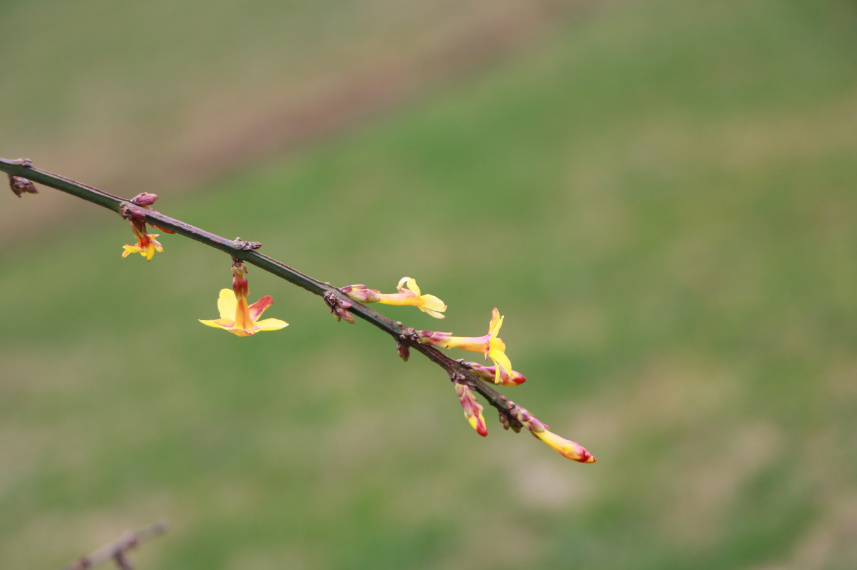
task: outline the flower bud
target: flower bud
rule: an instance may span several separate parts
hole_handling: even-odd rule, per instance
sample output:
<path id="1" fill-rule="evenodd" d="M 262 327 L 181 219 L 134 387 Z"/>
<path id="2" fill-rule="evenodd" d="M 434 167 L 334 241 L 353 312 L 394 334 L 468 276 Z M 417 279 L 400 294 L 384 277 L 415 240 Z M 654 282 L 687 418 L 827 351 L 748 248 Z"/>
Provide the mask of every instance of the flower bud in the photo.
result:
<path id="1" fill-rule="evenodd" d="M 533 436 L 544 442 L 564 457 L 582 463 L 593 463 L 597 461 L 584 447 L 577 443 L 563 438 L 551 432 L 548 426 L 533 416 L 525 409 L 509 401 L 509 412 L 513 418 L 518 420 L 521 424 L 529 429 Z"/>
<path id="2" fill-rule="evenodd" d="M 568 459 L 583 463 L 592 463 L 596 462 L 596 458 L 589 453 L 584 447 L 577 443 L 563 438 L 547 430 L 539 432 L 534 432 L 534 436 L 546 443 L 553 449 Z"/>
<path id="3" fill-rule="evenodd" d="M 451 337 L 452 333 L 441 332 L 437 331 L 425 331 L 421 330 L 416 332 L 418 339 L 420 343 L 443 348 L 447 348 L 447 342 Z"/>
<path id="4" fill-rule="evenodd" d="M 38 191 L 33 183 L 29 180 L 25 178 L 11 175 L 8 176 L 11 190 L 20 198 L 25 193 L 38 194 Z"/>
<path id="5" fill-rule="evenodd" d="M 380 291 L 366 288 L 365 285 L 358 284 L 356 285 L 346 286 L 341 289 L 346 295 L 355 300 L 364 303 L 380 302 Z"/>
<path id="6" fill-rule="evenodd" d="M 136 205 L 145 207 L 150 206 L 159 198 L 156 194 L 148 193 L 140 193 L 131 200 L 132 203 Z"/>
<path id="7" fill-rule="evenodd" d="M 410 356 L 410 348 L 408 345 L 401 342 L 397 342 L 397 350 L 398 354 L 403 361 L 407 362 Z"/>
<path id="8" fill-rule="evenodd" d="M 483 406 L 480 405 L 465 381 L 457 379 L 453 381 L 457 395 L 464 410 L 465 417 L 476 432 L 483 437 L 487 437 L 487 427 L 484 418 L 482 414 Z"/>
<path id="9" fill-rule="evenodd" d="M 484 366 L 474 362 L 463 362 L 462 364 L 471 370 L 473 373 L 486 382 L 493 383 L 498 379 L 497 383 L 504 386 L 516 386 L 522 384 L 526 381 L 526 377 L 515 371 L 508 372 L 501 367 L 498 375 L 496 366 Z"/>

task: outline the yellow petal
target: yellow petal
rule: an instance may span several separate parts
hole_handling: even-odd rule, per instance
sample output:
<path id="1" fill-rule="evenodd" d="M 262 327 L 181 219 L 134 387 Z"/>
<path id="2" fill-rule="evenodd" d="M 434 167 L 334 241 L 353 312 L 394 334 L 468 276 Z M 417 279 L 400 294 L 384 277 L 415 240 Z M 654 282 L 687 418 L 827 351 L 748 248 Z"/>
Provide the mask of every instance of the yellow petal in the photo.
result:
<path id="1" fill-rule="evenodd" d="M 220 316 L 223 319 L 228 319 L 235 320 L 237 305 L 237 300 L 232 289 L 221 289 L 217 303 Z"/>
<path id="2" fill-rule="evenodd" d="M 270 318 L 255 322 L 255 328 L 259 331 L 269 331 L 278 330 L 286 327 L 288 324 L 287 322 L 277 319 L 273 318 Z"/>
<path id="3" fill-rule="evenodd" d="M 421 297 L 421 291 L 415 280 L 411 278 L 407 278 L 407 285 L 408 289 L 412 291 L 417 297 Z"/>
<path id="4" fill-rule="evenodd" d="M 427 294 L 421 296 L 421 300 L 422 304 L 421 308 L 437 312 L 443 312 L 447 310 L 447 305 L 443 303 L 440 299 L 432 295 Z"/>
<path id="5" fill-rule="evenodd" d="M 435 318 L 442 319 L 446 316 L 433 310 L 425 307 L 420 307 L 420 310 L 426 313 Z"/>
<path id="6" fill-rule="evenodd" d="M 507 373 L 512 373 L 512 366 L 510 361 L 508 357 L 502 352 L 498 350 L 492 349 L 489 354 L 489 357 L 494 361 L 495 365 L 501 366 Z M 499 366 L 496 371 L 495 379 L 495 383 L 499 383 Z"/>
<path id="7" fill-rule="evenodd" d="M 216 328 L 220 328 L 228 330 L 235 325 L 233 321 L 229 319 L 207 320 L 201 320 L 200 318 L 199 322 L 208 326 Z"/>
<path id="8" fill-rule="evenodd" d="M 403 277 L 399 282 L 397 286 L 397 290 L 401 292 L 405 286 L 406 284 L 411 278 L 407 277 Z"/>
<path id="9" fill-rule="evenodd" d="M 494 308 L 492 312 L 492 318 L 489 325 L 489 333 L 492 339 L 496 337 L 499 330 L 502 325 L 503 317 L 501 317 L 497 308 Z"/>

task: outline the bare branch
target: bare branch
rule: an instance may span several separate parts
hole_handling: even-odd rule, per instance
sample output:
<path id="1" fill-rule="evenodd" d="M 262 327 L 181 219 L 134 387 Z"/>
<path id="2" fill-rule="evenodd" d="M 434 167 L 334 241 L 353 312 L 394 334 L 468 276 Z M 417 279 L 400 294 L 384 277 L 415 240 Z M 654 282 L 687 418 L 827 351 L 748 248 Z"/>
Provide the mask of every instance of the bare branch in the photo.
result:
<path id="1" fill-rule="evenodd" d="M 164 534 L 168 529 L 168 524 L 164 521 L 159 521 L 134 532 L 128 531 L 120 538 L 81 558 L 78 562 L 65 568 L 64 570 L 84 570 L 112 559 L 121 570 L 132 570 L 132 566 L 127 557 L 127 552 L 141 543 Z"/>
<path id="2" fill-rule="evenodd" d="M 527 425 L 532 433 L 569 459 L 589 463 L 596 461 L 582 446 L 550 434 L 544 435 L 544 425 L 527 412 L 511 402 L 476 375 L 464 361 L 453 360 L 434 347 L 421 343 L 414 329 L 392 320 L 349 297 L 342 291 L 326 282 L 321 282 L 257 251 L 262 244 L 239 239 L 230 240 L 164 215 L 152 209 L 140 206 L 133 202 L 61 176 L 35 168 L 28 159 L 20 159 L 13 161 L 0 158 L 0 171 L 54 188 L 114 211 L 126 218 L 132 217 L 168 231 L 182 235 L 224 252 L 233 258 L 251 264 L 322 297 L 334 314 L 341 317 L 348 312 L 368 322 L 392 337 L 396 342 L 399 355 L 406 360 L 412 348 L 443 368 L 447 373 L 484 397 L 489 404 L 498 410 L 503 426 L 517 428 L 521 425 L 521 413 L 526 412 Z M 354 319 L 349 316 L 345 318 L 350 322 Z"/>

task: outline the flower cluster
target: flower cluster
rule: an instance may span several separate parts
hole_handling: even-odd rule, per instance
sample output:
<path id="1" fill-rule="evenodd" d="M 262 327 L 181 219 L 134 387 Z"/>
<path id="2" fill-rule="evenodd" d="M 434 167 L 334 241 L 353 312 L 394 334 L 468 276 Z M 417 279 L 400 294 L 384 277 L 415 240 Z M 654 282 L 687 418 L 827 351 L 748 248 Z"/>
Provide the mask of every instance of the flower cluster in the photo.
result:
<path id="1" fill-rule="evenodd" d="M 459 349 L 483 354 L 486 362 L 490 359 L 494 365 L 489 366 L 463 360 L 459 361 L 461 366 L 483 381 L 506 386 L 517 386 L 526 382 L 526 376 L 512 369 L 512 364 L 506 353 L 506 344 L 498 335 L 505 319 L 495 307 L 492 312 L 487 334 L 477 337 L 454 336 L 449 332 L 410 329 L 409 333 L 400 336 L 397 346 L 398 354 L 407 362 L 411 344 L 417 343 L 443 349 Z M 503 428 L 518 432 L 525 427 L 536 437 L 568 459 L 584 463 L 592 463 L 596 460 L 585 448 L 550 431 L 548 426 L 541 422 L 524 409 L 510 402 L 510 408 L 498 410 Z M 398 284 L 398 294 L 385 294 L 362 285 L 351 285 L 341 290 L 353 300 L 365 303 L 377 303 L 414 306 L 436 318 L 445 318 L 441 313 L 448 308 L 437 297 L 422 294 L 414 279 L 405 276 Z M 482 412 L 482 408 L 464 374 L 450 373 L 467 422 L 482 436 L 487 436 L 487 429 Z M 335 306 L 328 300 L 332 312 Z"/>
<path id="2" fill-rule="evenodd" d="M 513 370 L 511 362 L 506 353 L 506 345 L 498 335 L 505 318 L 494 307 L 487 334 L 477 337 L 454 336 L 446 332 L 409 329 L 399 337 L 397 348 L 400 358 L 408 360 L 411 346 L 424 345 L 444 349 L 458 349 L 484 354 L 486 364 L 490 358 L 492 366 L 462 360 L 458 361 L 462 368 L 483 381 L 506 386 L 518 386 L 526 381 L 526 376 Z M 241 337 L 252 336 L 259 332 L 280 330 L 289 324 L 276 318 L 261 319 L 263 312 L 274 303 L 269 295 L 248 306 L 249 287 L 246 267 L 241 259 L 233 257 L 232 270 L 232 289 L 221 289 L 217 303 L 220 318 L 212 320 L 199 320 L 202 324 L 227 331 Z M 445 318 L 446 305 L 437 297 L 422 293 L 415 280 L 404 276 L 397 285 L 397 293 L 385 294 L 362 285 L 350 285 L 340 290 L 353 301 L 415 307 L 435 318 Z M 509 401 L 507 407 L 494 403 L 500 413 L 500 420 L 504 428 L 518 432 L 525 427 L 536 437 L 568 459 L 584 463 L 593 463 L 596 459 L 584 448 L 551 432 L 548 427 L 522 408 Z M 131 253 L 139 253 L 150 261 L 156 252 L 163 252 L 163 248 L 157 240 L 158 234 L 148 234 L 146 212 L 158 197 L 153 194 L 143 193 L 131 200 L 131 204 L 122 208 L 122 214 L 130 222 L 136 241 L 136 245 L 124 245 L 123 259 Z M 467 375 L 452 370 L 450 374 L 458 398 L 462 406 L 466 420 L 479 435 L 487 437 L 487 429 L 482 407 L 472 389 L 483 390 L 475 380 L 467 380 Z M 353 303 L 339 297 L 332 291 L 327 291 L 323 297 L 335 319 L 354 323 Z M 243 245 L 243 249 L 257 249 L 261 244 L 240 242 L 240 238 L 235 242 Z M 13 190 L 29 191 L 27 187 L 16 188 L 13 183 Z M 166 228 L 159 228 L 168 233 L 175 233 Z"/>

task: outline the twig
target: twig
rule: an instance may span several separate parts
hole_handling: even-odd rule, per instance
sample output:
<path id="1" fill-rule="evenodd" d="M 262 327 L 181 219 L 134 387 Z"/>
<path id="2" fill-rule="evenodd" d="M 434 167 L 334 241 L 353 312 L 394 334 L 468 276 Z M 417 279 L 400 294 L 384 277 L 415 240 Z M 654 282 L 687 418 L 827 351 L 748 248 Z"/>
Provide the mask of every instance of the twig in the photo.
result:
<path id="1" fill-rule="evenodd" d="M 164 521 L 159 521 L 134 532 L 128 531 L 120 538 L 81 558 L 78 562 L 65 568 L 64 570 L 84 570 L 101 563 L 112 559 L 121 570 L 129 570 L 133 568 L 127 558 L 127 552 L 143 542 L 164 534 L 168 529 L 168 524 Z"/>
<path id="2" fill-rule="evenodd" d="M 338 289 L 325 282 L 321 282 L 255 250 L 239 239 L 229 240 L 146 208 L 136 209 L 150 223 L 205 244 L 258 267 L 326 299 L 327 303 L 341 303 L 350 305 L 349 311 L 393 337 L 400 344 L 415 349 L 443 368 L 450 375 L 457 374 L 463 376 L 465 382 L 512 422 L 516 421 L 507 398 L 492 388 L 459 362 L 450 358 L 433 347 L 422 344 L 417 340 L 414 329 L 406 327 L 400 322 L 392 320 L 348 297 Z M 67 178 L 35 168 L 27 159 L 9 160 L 0 158 L 0 170 L 14 176 L 27 179 L 62 191 L 121 214 L 125 210 L 136 207 L 130 201 Z"/>

